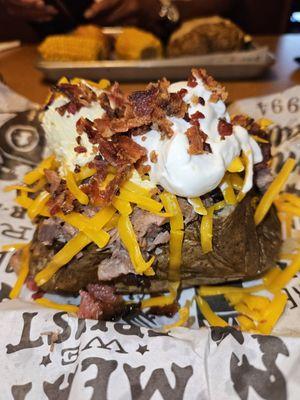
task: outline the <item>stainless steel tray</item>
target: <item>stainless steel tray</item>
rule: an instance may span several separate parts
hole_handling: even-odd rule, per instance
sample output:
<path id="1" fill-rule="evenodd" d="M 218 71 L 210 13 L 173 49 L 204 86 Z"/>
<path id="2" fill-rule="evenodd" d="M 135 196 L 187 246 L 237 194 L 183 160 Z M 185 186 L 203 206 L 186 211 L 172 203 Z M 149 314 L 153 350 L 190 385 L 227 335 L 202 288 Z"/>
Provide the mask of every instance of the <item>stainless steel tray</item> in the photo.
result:
<path id="1" fill-rule="evenodd" d="M 38 61 L 36 66 L 41 71 L 48 80 L 54 81 L 58 80 L 61 76 L 65 76 L 69 78 L 78 77 L 95 80 L 102 78 L 106 78 L 113 81 L 127 82 L 156 80 L 165 77 L 171 80 L 179 80 L 186 79 L 192 67 L 203 67 L 212 75 L 217 79 L 223 80 L 230 79 L 246 79 L 258 77 L 264 73 L 274 62 L 274 56 L 269 52 L 267 48 L 257 48 L 240 52 L 198 56 L 194 56 L 174 58 L 169 58 L 153 60 L 130 61 L 116 60 L 92 61 L 85 62 L 81 61 L 72 62 L 66 61 L 55 62 L 53 61 Z"/>

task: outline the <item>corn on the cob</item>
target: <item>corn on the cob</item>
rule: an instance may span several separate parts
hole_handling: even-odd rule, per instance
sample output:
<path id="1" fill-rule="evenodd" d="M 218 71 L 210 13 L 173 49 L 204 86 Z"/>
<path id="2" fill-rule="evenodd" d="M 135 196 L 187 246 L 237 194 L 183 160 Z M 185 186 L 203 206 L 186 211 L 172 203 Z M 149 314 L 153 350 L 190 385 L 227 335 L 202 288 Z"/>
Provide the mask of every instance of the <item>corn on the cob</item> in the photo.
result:
<path id="1" fill-rule="evenodd" d="M 89 61 L 96 60 L 102 57 L 103 50 L 103 46 L 101 42 L 97 39 L 81 37 L 82 36 L 64 35 L 54 35 L 52 36 L 48 36 L 41 44 L 38 49 L 44 60 L 51 61 Z"/>
<path id="2" fill-rule="evenodd" d="M 96 39 L 100 42 L 103 48 L 102 51 L 101 55 L 101 59 L 107 59 L 109 54 L 109 43 L 108 36 L 104 34 L 101 28 L 95 25 L 89 24 L 91 25 L 81 25 L 76 28 L 72 33 L 72 35 L 82 37 Z"/>
<path id="3" fill-rule="evenodd" d="M 135 28 L 125 28 L 122 32 L 118 37 L 116 41 L 115 47 L 117 56 L 119 59 L 132 60 L 159 58 L 162 56 L 162 45 L 159 39 L 152 34 Z"/>

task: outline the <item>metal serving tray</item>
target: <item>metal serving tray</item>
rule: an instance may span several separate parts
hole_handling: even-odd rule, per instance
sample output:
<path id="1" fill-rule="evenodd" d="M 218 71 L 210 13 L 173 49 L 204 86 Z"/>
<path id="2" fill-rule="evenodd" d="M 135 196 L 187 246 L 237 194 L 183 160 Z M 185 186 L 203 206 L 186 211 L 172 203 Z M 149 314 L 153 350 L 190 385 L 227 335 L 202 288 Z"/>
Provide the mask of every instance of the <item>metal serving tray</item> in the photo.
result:
<path id="1" fill-rule="evenodd" d="M 231 53 L 184 57 L 134 61 L 118 60 L 78 61 L 74 62 L 66 61 L 45 61 L 41 60 L 37 62 L 37 68 L 42 71 L 45 77 L 51 81 L 57 81 L 61 76 L 65 76 L 69 78 L 78 77 L 94 80 L 98 80 L 101 78 L 106 78 L 113 81 L 116 80 L 122 82 L 133 82 L 155 80 L 165 77 L 172 81 L 186 79 L 192 67 L 203 67 L 213 76 L 217 79 L 224 80 L 244 79 L 255 78 L 263 74 L 274 62 L 274 56 L 270 53 L 266 47 L 258 48 Z"/>

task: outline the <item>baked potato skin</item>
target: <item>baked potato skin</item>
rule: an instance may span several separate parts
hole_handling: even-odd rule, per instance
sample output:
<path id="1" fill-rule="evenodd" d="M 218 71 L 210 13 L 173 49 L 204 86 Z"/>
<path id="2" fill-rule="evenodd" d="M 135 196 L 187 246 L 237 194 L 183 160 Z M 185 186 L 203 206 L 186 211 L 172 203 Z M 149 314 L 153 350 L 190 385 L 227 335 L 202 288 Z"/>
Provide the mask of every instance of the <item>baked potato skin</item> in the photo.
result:
<path id="1" fill-rule="evenodd" d="M 179 30 L 175 32 L 171 37 L 168 44 L 167 53 L 169 57 L 175 57 L 187 55 L 203 55 L 213 53 L 222 52 L 237 51 L 243 48 L 245 35 L 244 33 L 240 28 L 230 21 L 219 18 L 210 18 L 196 19 L 185 22 Z M 197 21 L 201 21 L 201 24 L 197 24 Z"/>
<path id="2" fill-rule="evenodd" d="M 280 224 L 274 206 L 270 211 L 262 223 L 257 228 L 254 223 L 254 208 L 253 203 L 254 193 L 250 193 L 236 207 L 232 213 L 225 217 L 219 216 L 214 219 L 213 252 L 203 255 L 200 244 L 199 220 L 192 222 L 186 227 L 182 253 L 182 264 L 180 270 L 180 279 L 183 287 L 188 287 L 206 284 L 215 284 L 238 280 L 255 278 L 270 268 L 274 266 L 278 255 L 281 243 L 281 235 Z M 104 259 L 111 256 L 111 250 L 98 251 L 96 244 L 90 244 L 77 259 L 73 258 L 69 264 L 59 270 L 47 283 L 42 286 L 43 290 L 51 292 L 64 292 L 70 294 L 76 294 L 89 283 L 98 282 L 97 273 L 99 263 Z M 153 293 L 168 290 L 168 245 L 160 246 L 161 254 L 157 255 L 154 267 L 156 274 L 153 278 L 136 276 L 133 274 L 120 276 L 113 281 L 118 291 L 124 293 L 131 293 L 148 292 Z M 30 275 L 34 276 L 38 271 L 42 270 L 58 249 L 44 245 L 36 239 L 35 234 L 31 247 Z"/>

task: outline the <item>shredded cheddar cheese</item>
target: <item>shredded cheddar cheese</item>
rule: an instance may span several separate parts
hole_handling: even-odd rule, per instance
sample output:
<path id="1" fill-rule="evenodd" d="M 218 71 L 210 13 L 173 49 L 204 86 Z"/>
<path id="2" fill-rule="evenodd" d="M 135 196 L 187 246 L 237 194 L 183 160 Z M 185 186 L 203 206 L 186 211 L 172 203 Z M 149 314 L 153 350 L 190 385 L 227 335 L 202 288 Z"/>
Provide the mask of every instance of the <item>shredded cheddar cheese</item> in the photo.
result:
<path id="1" fill-rule="evenodd" d="M 290 193 L 283 193 L 279 195 L 280 199 L 280 200 L 287 201 L 293 205 L 297 207 L 300 207 L 300 198 L 294 194 Z"/>
<path id="2" fill-rule="evenodd" d="M 271 282 L 268 287 L 268 289 L 272 292 L 276 292 L 280 290 L 286 286 L 287 284 L 294 276 L 300 269 L 300 251 L 295 257 L 291 263 L 291 264 L 286 267 L 283 271 L 279 272 Z"/>
<path id="3" fill-rule="evenodd" d="M 73 173 L 64 166 L 64 173 L 67 186 L 70 191 L 73 195 L 81 204 L 86 205 L 89 203 L 89 199 L 87 195 L 78 187 Z"/>
<path id="4" fill-rule="evenodd" d="M 125 215 L 130 215 L 132 212 L 132 208 L 129 201 L 123 200 L 117 196 L 116 195 L 112 201 L 112 205 L 117 209 L 120 214 Z"/>
<path id="5" fill-rule="evenodd" d="M 169 279 L 174 280 L 178 279 L 178 269 L 180 268 L 182 256 L 182 248 L 184 235 L 184 231 L 180 230 L 172 230 L 171 228 L 170 234 L 170 238 L 169 249 L 170 253 L 169 258 Z"/>
<path id="6" fill-rule="evenodd" d="M 200 297 L 201 296 L 208 297 L 208 296 L 223 295 L 234 293 L 251 293 L 260 291 L 265 289 L 264 285 L 260 284 L 262 285 L 257 285 L 249 287 L 245 287 L 225 286 L 201 286 L 199 290 Z"/>
<path id="7" fill-rule="evenodd" d="M 177 291 L 179 286 L 179 282 L 172 282 L 169 284 L 169 288 L 170 294 L 168 295 L 152 297 L 142 300 L 141 304 L 141 308 L 145 308 L 154 307 L 158 306 L 161 307 L 168 305 L 173 304 L 176 299 L 177 295 Z"/>
<path id="8" fill-rule="evenodd" d="M 256 209 L 255 213 L 254 218 L 256 225 L 257 225 L 263 220 L 270 208 L 274 200 L 281 190 L 285 184 L 287 180 L 295 165 L 296 161 L 292 158 L 287 159 L 278 175 L 271 184 L 261 199 Z"/>
<path id="9" fill-rule="evenodd" d="M 241 190 L 243 186 L 243 181 L 241 177 L 238 174 L 234 173 L 236 174 L 231 174 L 229 175 L 231 183 L 234 189 L 238 191 L 242 191 Z"/>
<path id="10" fill-rule="evenodd" d="M 28 244 L 26 243 L 11 243 L 13 244 L 2 245 L 1 248 L 2 251 L 13 251 L 23 248 Z"/>
<path id="11" fill-rule="evenodd" d="M 179 316 L 178 320 L 175 322 L 171 324 L 164 325 L 163 328 L 164 331 L 168 331 L 176 327 L 179 327 L 184 325 L 188 321 L 190 313 L 190 307 L 191 303 L 188 299 L 183 307 L 181 307 L 178 312 Z"/>
<path id="12" fill-rule="evenodd" d="M 198 198 L 189 198 L 188 201 L 193 207 L 194 210 L 197 214 L 202 215 L 207 215 L 207 211 L 200 197 Z"/>
<path id="13" fill-rule="evenodd" d="M 169 280 L 179 280 L 179 269 L 181 264 L 182 256 L 182 249 L 184 234 L 184 224 L 182 212 L 180 207 L 176 196 L 168 192 L 164 192 L 159 196 L 167 213 L 173 214 L 170 218 L 170 232 L 169 255 Z"/>
<path id="14" fill-rule="evenodd" d="M 142 196 L 151 197 L 151 191 L 130 181 L 127 181 L 122 184 L 122 188 L 135 193 L 142 195 Z"/>
<path id="15" fill-rule="evenodd" d="M 44 191 L 42 191 L 32 202 L 30 206 L 28 208 L 28 216 L 32 219 L 33 219 L 38 215 L 41 213 L 49 199 L 50 199 L 50 195 L 48 192 Z"/>
<path id="16" fill-rule="evenodd" d="M 205 254 L 212 251 L 212 247 L 213 227 L 213 220 L 214 206 L 210 206 L 207 211 L 207 215 L 204 215 L 201 220 L 200 229 L 200 236 L 202 251 Z"/>
<path id="17" fill-rule="evenodd" d="M 233 187 L 231 183 L 230 179 L 226 174 L 222 181 L 220 187 L 221 190 L 225 201 L 228 205 L 235 205 L 237 202 L 236 196 L 234 192 Z"/>
<path id="18" fill-rule="evenodd" d="M 92 176 L 96 173 L 96 169 L 92 168 L 89 168 L 86 164 L 86 166 L 81 167 L 80 171 L 76 173 L 74 173 L 74 177 L 76 182 L 80 182 L 83 180 L 88 178 Z"/>
<path id="19" fill-rule="evenodd" d="M 10 299 L 15 299 L 13 298 L 19 297 L 18 296 L 27 277 L 29 272 L 29 268 L 30 248 L 30 244 L 28 244 L 23 248 L 22 253 L 21 265 L 18 277 L 16 282 L 9 294 Z"/>
<path id="20" fill-rule="evenodd" d="M 92 219 L 90 219 L 81 214 L 73 212 L 65 215 L 61 213 L 56 214 L 56 216 L 76 228 L 81 232 L 85 233 L 86 236 L 92 241 L 97 244 L 98 247 L 101 248 L 105 247 L 109 241 L 110 235 L 105 231 L 98 228 L 91 223 Z"/>
<path id="21" fill-rule="evenodd" d="M 5 192 L 9 192 L 15 190 L 23 191 L 31 193 L 34 193 L 35 191 L 34 189 L 27 186 L 21 185 L 8 185 L 10 186 L 6 186 L 3 190 Z"/>
<path id="22" fill-rule="evenodd" d="M 55 254 L 50 262 L 46 266 L 43 270 L 36 274 L 35 281 L 39 287 L 47 282 L 59 269 L 70 261 L 77 254 L 86 246 L 92 242 L 82 231 L 75 236 L 71 238 L 69 242 L 65 244 L 65 246 Z"/>
<path id="23" fill-rule="evenodd" d="M 69 313 L 74 313 L 76 314 L 78 312 L 79 308 L 78 306 L 69 304 L 63 304 L 57 303 L 48 299 L 43 297 L 43 298 L 36 299 L 35 302 L 36 303 L 45 307 L 50 308 L 56 309 L 68 312 Z"/>
<path id="24" fill-rule="evenodd" d="M 244 315 L 240 315 L 235 319 L 237 320 L 239 324 L 242 329 L 242 330 L 250 332 L 256 330 L 256 326 L 254 322 L 249 318 Z"/>
<path id="25" fill-rule="evenodd" d="M 227 168 L 227 171 L 233 173 L 237 172 L 241 172 L 244 171 L 244 166 L 240 158 L 241 157 L 236 157 L 230 164 Z"/>
<path id="26" fill-rule="evenodd" d="M 171 230 L 180 230 L 184 229 L 184 225 L 182 212 L 177 199 L 175 195 L 172 194 L 167 192 L 162 192 L 164 193 L 160 194 L 160 198 L 165 209 L 167 213 L 172 214 L 172 218 L 171 216 L 170 221 Z"/>
<path id="27" fill-rule="evenodd" d="M 121 215 L 118 221 L 118 230 L 120 238 L 124 246 L 127 250 L 129 254 L 132 263 L 137 274 L 142 274 L 150 268 L 154 261 L 154 257 L 152 257 L 147 263 L 143 258 L 136 236 L 130 220 L 127 215 Z"/>
<path id="28" fill-rule="evenodd" d="M 262 333 L 265 334 L 269 334 L 271 333 L 273 328 L 282 314 L 285 308 L 287 301 L 287 297 L 286 293 L 277 293 L 271 303 L 270 306 L 263 315 L 263 320 L 257 325 L 257 329 Z"/>
<path id="29" fill-rule="evenodd" d="M 122 188 L 120 190 L 119 198 L 122 200 L 136 204 L 141 208 L 147 211 L 149 211 L 153 213 L 159 213 L 163 207 L 163 204 L 155 200 L 148 197 L 135 192 L 132 192 L 126 189 Z"/>
<path id="30" fill-rule="evenodd" d="M 269 143 L 269 141 L 260 137 L 256 135 L 251 134 L 250 136 L 257 142 L 262 143 Z"/>
<path id="31" fill-rule="evenodd" d="M 197 296 L 196 297 L 196 301 L 200 310 L 204 317 L 211 326 L 215 326 L 224 327 L 228 326 L 228 323 L 217 315 L 213 311 L 207 302 L 199 295 Z"/>
<path id="32" fill-rule="evenodd" d="M 54 155 L 52 155 L 42 161 L 36 168 L 29 172 L 24 176 L 23 180 L 25 184 L 30 185 L 34 183 L 38 180 L 43 177 L 45 168 L 46 169 L 51 169 L 55 161 L 55 159 Z"/>

